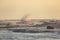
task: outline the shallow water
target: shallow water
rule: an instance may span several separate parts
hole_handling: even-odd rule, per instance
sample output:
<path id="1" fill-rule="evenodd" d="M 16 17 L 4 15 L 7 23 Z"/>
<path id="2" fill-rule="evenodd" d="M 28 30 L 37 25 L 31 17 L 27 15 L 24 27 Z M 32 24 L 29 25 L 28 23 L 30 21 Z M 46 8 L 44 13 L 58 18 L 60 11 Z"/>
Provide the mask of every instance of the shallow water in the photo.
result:
<path id="1" fill-rule="evenodd" d="M 17 33 L 11 31 L 5 30 L 0 30 L 0 40 L 60 40 L 60 32 L 55 32 L 51 33 L 53 32 L 48 32 L 36 33 L 19 33 L 21 32 Z"/>

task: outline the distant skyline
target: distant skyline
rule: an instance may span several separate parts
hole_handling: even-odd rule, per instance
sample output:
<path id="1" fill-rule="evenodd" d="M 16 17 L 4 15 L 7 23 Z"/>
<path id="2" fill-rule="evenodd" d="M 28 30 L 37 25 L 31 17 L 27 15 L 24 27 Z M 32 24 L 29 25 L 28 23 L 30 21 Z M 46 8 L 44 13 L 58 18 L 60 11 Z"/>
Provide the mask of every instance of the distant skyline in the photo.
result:
<path id="1" fill-rule="evenodd" d="M 29 14 L 31 15 L 27 18 L 32 19 L 60 19 L 60 0 L 0 0 L 0 20 L 11 19 L 21 19 L 25 14 Z"/>

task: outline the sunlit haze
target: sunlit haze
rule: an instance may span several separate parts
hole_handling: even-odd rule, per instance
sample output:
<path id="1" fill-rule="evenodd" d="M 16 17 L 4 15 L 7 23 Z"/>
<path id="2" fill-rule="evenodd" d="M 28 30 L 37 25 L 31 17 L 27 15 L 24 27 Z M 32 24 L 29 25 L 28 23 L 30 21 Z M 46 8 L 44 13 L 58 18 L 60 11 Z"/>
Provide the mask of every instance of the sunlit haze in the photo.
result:
<path id="1" fill-rule="evenodd" d="M 21 19 L 25 14 L 29 14 L 29 17 L 27 18 L 32 19 L 60 19 L 60 0 L 0 0 L 0 20 L 11 19 Z"/>

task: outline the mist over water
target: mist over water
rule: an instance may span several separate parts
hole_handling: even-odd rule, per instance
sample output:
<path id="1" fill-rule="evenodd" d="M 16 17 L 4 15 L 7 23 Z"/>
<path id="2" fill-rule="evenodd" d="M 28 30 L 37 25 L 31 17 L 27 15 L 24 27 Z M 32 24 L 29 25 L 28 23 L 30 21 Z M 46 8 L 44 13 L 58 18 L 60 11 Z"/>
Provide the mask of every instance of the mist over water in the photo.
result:
<path id="1" fill-rule="evenodd" d="M 22 33 L 20 32 L 16 33 L 11 31 L 5 30 L 0 30 L 0 40 L 60 40 L 60 32 L 48 32 L 36 33 Z"/>

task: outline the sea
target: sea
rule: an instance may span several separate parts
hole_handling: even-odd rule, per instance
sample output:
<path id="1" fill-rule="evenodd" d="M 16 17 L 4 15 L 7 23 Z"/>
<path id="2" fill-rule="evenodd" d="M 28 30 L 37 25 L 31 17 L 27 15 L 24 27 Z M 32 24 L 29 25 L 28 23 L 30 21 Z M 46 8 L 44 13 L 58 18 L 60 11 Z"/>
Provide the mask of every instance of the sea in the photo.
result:
<path id="1" fill-rule="evenodd" d="M 60 40 L 60 31 L 52 32 L 46 32 L 34 33 L 24 33 L 18 32 L 14 32 L 7 30 L 0 30 L 0 40 Z"/>

